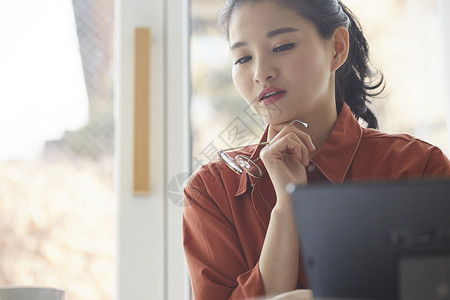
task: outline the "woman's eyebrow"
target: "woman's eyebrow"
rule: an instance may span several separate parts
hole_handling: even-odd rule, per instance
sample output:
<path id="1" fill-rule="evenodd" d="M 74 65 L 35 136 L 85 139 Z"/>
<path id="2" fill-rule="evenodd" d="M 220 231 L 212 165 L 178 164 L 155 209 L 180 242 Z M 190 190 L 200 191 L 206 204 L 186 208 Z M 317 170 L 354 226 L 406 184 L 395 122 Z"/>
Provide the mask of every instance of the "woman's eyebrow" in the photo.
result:
<path id="1" fill-rule="evenodd" d="M 233 50 L 240 47 L 248 45 L 247 44 L 247 43 L 243 41 L 238 41 L 240 42 L 237 42 L 230 46 L 230 49 Z"/>
<path id="2" fill-rule="evenodd" d="M 287 33 L 295 32 L 299 31 L 299 30 L 293 27 L 285 27 L 270 31 L 266 34 L 267 39 L 268 38 L 272 38 L 278 35 L 284 34 Z M 240 47 L 245 46 L 248 44 L 244 41 L 239 41 L 230 46 L 230 49 L 233 50 Z"/>
<path id="3" fill-rule="evenodd" d="M 296 32 L 299 31 L 299 30 L 293 27 L 285 27 L 281 28 L 268 32 L 266 35 L 267 38 L 271 38 L 278 35 L 292 32 Z"/>

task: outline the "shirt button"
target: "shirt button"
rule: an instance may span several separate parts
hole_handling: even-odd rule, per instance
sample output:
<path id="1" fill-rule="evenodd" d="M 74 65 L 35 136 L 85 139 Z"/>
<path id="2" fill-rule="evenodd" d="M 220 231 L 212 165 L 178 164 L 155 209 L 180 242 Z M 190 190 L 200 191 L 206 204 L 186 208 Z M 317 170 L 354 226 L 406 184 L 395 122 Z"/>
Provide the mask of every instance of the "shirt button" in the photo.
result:
<path id="1" fill-rule="evenodd" d="M 314 172 L 316 170 L 316 166 L 312 163 L 307 167 L 308 172 Z"/>

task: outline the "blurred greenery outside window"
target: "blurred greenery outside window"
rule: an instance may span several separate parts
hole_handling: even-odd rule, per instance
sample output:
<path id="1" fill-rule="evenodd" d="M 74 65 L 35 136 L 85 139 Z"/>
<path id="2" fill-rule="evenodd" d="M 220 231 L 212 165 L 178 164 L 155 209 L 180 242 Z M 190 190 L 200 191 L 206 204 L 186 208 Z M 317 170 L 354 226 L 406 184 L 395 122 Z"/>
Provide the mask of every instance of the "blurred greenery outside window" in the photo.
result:
<path id="1" fill-rule="evenodd" d="M 45 286 L 66 290 L 66 300 L 113 299 L 115 291 L 115 204 L 113 190 L 114 129 L 113 114 L 113 56 L 114 0 L 22 0 L 18 1 L 1 1 L 0 6 L 0 117 L 0 206 L 2 213 L 0 220 L 0 286 Z"/>
<path id="2" fill-rule="evenodd" d="M 374 100 L 371 106 L 379 120 L 380 130 L 390 133 L 408 133 L 438 146 L 448 155 L 449 151 L 448 144 L 447 114 L 450 104 L 446 101 L 445 86 L 450 80 L 445 76 L 443 35 L 439 21 L 438 0 L 344 0 L 343 2 L 356 14 L 362 26 L 369 43 L 373 65 L 384 73 L 387 84 L 386 90 L 381 97 Z M 234 88 L 231 77 L 232 61 L 225 38 L 220 35 L 217 25 L 217 17 L 224 1 L 220 0 L 191 0 L 191 7 L 191 113 L 191 130 L 193 138 L 192 161 L 193 170 L 214 158 L 216 149 L 232 147 L 259 141 L 265 126 L 247 105 Z"/>

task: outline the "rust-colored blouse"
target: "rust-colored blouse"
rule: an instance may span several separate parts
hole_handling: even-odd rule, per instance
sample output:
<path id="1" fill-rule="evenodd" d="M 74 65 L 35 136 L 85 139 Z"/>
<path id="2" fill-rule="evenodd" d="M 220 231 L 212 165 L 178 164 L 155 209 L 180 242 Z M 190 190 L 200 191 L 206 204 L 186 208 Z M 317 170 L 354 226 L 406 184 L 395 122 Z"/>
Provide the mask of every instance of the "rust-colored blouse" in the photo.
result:
<path id="1" fill-rule="evenodd" d="M 259 180 L 249 176 L 244 172 L 241 176 L 235 173 L 219 159 L 205 165 L 193 174 L 185 190 L 185 207 L 183 213 L 183 230 L 184 248 L 191 279 L 195 299 L 242 299 L 264 295 L 265 291 L 259 270 L 258 263 L 271 213 L 276 201 L 275 193 L 269 177 L 260 159 L 258 162 L 264 173 Z M 311 160 L 311 164 L 307 167 L 308 184 L 324 182 L 340 183 L 349 181 L 409 179 L 427 177 L 450 177 L 450 164 L 448 159 L 439 148 L 405 134 L 389 135 L 375 130 L 361 128 L 346 104 L 344 104 L 331 134 L 316 155 Z M 238 152 L 257 158 L 262 146 L 252 146 Z M 307 288 L 307 284 L 301 264 L 299 265 L 298 288 Z M 267 141 L 267 129 L 261 140 Z"/>

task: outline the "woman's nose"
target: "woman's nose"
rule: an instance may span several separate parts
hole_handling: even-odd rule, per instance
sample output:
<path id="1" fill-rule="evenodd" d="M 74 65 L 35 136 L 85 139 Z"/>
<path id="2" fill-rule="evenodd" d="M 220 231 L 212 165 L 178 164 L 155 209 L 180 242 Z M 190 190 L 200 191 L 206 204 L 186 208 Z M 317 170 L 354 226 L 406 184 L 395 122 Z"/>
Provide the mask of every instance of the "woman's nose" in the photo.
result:
<path id="1" fill-rule="evenodd" d="M 270 81 L 277 76 L 277 72 L 275 67 L 271 66 L 268 62 L 264 62 L 260 61 L 256 66 L 254 73 L 254 80 L 256 83 L 263 84 L 269 81 Z"/>

